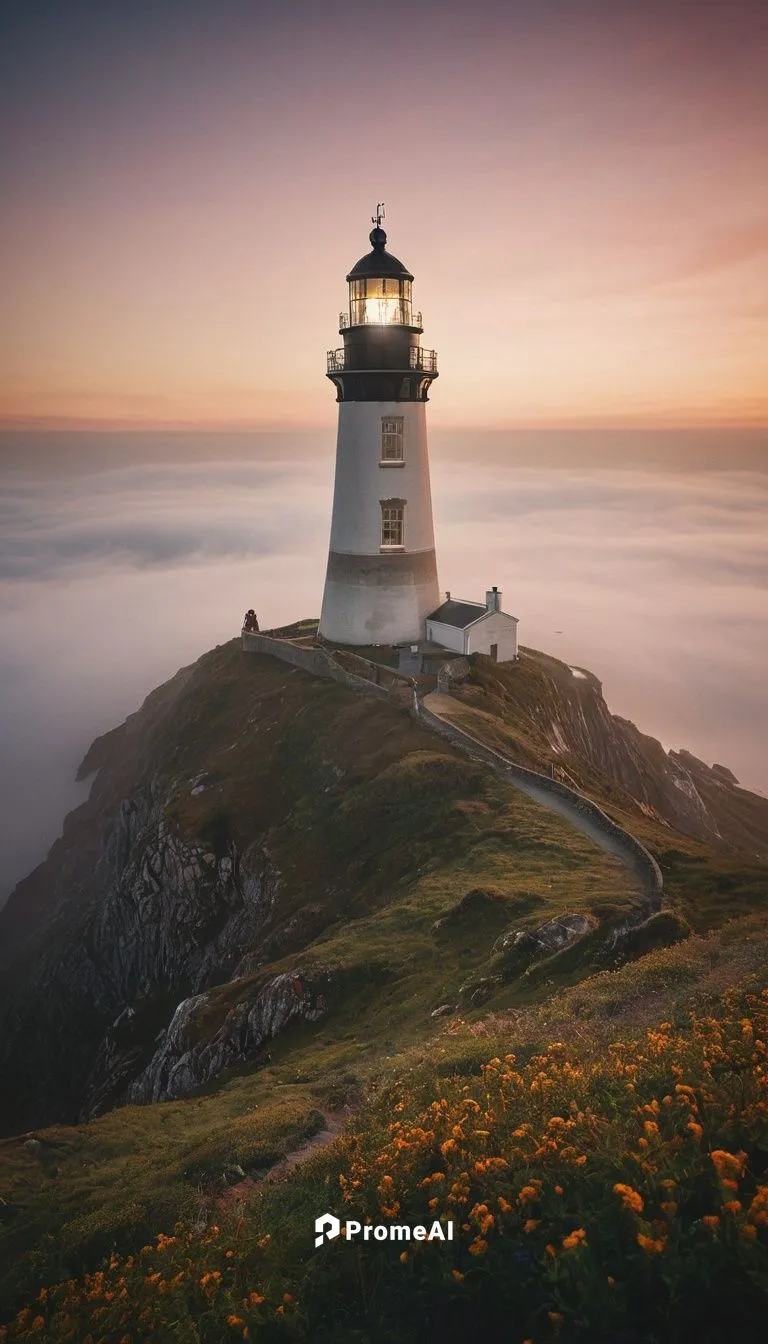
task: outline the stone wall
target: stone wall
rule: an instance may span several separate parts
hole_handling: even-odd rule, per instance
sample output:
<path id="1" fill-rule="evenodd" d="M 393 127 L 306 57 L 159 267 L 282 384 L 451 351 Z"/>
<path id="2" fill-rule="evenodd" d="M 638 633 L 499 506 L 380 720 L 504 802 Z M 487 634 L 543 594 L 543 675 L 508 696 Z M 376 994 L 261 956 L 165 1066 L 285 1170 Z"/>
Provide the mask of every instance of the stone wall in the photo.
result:
<path id="1" fill-rule="evenodd" d="M 546 792 L 565 800 L 570 806 L 618 844 L 641 879 L 650 909 L 654 911 L 660 909 L 663 897 L 663 877 L 657 862 L 641 842 L 611 819 L 596 803 L 574 789 L 547 776 L 513 763 L 457 726 L 441 718 L 426 707 L 414 692 L 413 699 L 413 713 L 456 747 L 473 758 L 484 762 L 503 778 L 529 783 Z"/>
<path id="2" fill-rule="evenodd" d="M 485 763 L 503 778 L 529 783 L 546 792 L 558 796 L 618 844 L 630 864 L 640 876 L 650 909 L 654 911 L 661 907 L 663 895 L 663 879 L 658 863 L 640 841 L 616 823 L 594 802 L 576 790 L 547 776 L 513 763 L 460 728 L 439 717 L 426 707 L 413 687 L 411 713 L 464 753 Z M 406 684 L 389 668 L 392 680 L 389 688 L 346 670 L 323 648 L 303 646 L 265 634 L 244 631 L 242 637 L 244 650 L 270 655 L 317 676 L 330 678 L 355 691 L 396 702 L 402 698 L 397 688 Z M 375 665 L 355 656 L 355 661 L 372 670 Z"/>
<path id="3" fill-rule="evenodd" d="M 330 654 L 321 648 L 301 646 L 284 639 L 275 638 L 269 635 L 242 631 L 243 650 L 270 655 L 317 676 L 333 679 L 353 690 L 386 699 L 390 696 L 386 687 L 344 669 L 334 660 Z"/>

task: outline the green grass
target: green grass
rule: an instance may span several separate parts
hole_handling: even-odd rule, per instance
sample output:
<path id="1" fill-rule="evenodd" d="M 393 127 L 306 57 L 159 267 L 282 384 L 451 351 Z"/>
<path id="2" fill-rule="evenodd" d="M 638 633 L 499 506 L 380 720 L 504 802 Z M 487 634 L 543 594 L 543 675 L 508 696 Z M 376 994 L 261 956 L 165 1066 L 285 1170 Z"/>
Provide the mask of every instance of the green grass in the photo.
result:
<path id="1" fill-rule="evenodd" d="M 577 747 L 554 750 L 550 742 L 551 725 L 572 705 L 574 722 L 578 724 L 583 705 L 592 716 L 595 743 L 608 734 L 609 716 L 599 701 L 600 685 L 594 677 L 575 681 L 565 663 L 528 648 L 519 664 L 495 665 L 483 658 L 474 661 L 469 680 L 454 690 L 449 714 L 459 726 L 518 763 L 548 773 L 551 767 L 565 772 L 565 780 L 599 803 L 612 818 L 640 840 L 654 854 L 662 869 L 666 897 L 696 929 L 704 931 L 737 916 L 765 906 L 768 899 L 768 863 L 755 852 L 765 852 L 768 814 L 763 800 L 740 789 L 735 796 L 720 790 L 708 798 L 722 810 L 717 820 L 733 843 L 714 845 L 686 834 L 651 815 L 621 785 Z M 646 782 L 653 784 L 655 772 L 660 789 L 665 756 L 660 744 L 632 730 L 645 757 Z"/>
<path id="2" fill-rule="evenodd" d="M 406 1306 L 417 1322 L 429 1314 L 440 1338 L 470 1340 L 476 1317 L 489 1339 L 508 1327 L 483 1307 L 484 1294 L 506 1304 L 507 1315 L 540 1344 L 557 1335 L 543 1304 L 559 1310 L 563 1285 L 537 1279 L 534 1320 L 497 1290 L 519 1271 L 501 1256 L 490 1278 L 464 1256 L 465 1280 L 422 1278 L 420 1270 L 371 1259 L 364 1290 L 308 1261 L 308 1230 L 317 1211 L 338 1204 L 338 1175 L 351 1158 L 343 1145 L 315 1156 L 288 1180 L 258 1187 L 238 1223 L 217 1202 L 230 1184 L 260 1173 L 319 1131 L 323 1111 L 358 1108 L 360 1141 L 372 1155 L 392 1120 L 395 1094 L 406 1086 L 408 1115 L 448 1088 L 457 1106 L 491 1057 L 514 1049 L 525 1063 L 556 1037 L 587 1067 L 599 1061 L 616 1032 L 637 1032 L 665 1018 L 683 1029 L 692 1003 L 707 1011 L 730 989 L 768 984 L 764 866 L 679 835 L 650 818 L 594 768 L 583 766 L 579 784 L 655 851 L 662 865 L 670 908 L 628 940 L 628 965 L 606 966 L 603 929 L 556 955 L 517 967 L 493 950 L 503 932 L 537 926 L 566 911 L 588 911 L 603 925 L 628 914 L 638 893 L 627 870 L 566 821 L 452 750 L 394 705 L 358 698 L 338 685 L 239 650 L 236 641 L 207 655 L 186 675 L 152 697 L 133 725 L 95 747 L 95 757 L 111 758 L 115 800 L 150 776 L 168 790 L 167 822 L 183 839 L 242 855 L 257 838 L 280 877 L 275 915 L 260 937 L 256 970 L 211 987 L 190 1028 L 193 1041 L 207 1039 L 235 1005 L 252 1001 L 269 978 L 287 969 L 329 976 L 328 1014 L 315 1023 L 293 1023 L 254 1061 L 243 1062 L 188 1099 L 144 1108 L 122 1107 L 86 1124 L 40 1129 L 37 1152 L 12 1139 L 0 1145 L 2 1298 L 9 1312 L 32 1300 L 43 1285 L 96 1272 L 105 1255 L 134 1256 L 181 1220 L 178 1243 L 198 1278 L 154 1338 L 209 1340 L 228 1337 L 225 1316 L 198 1280 L 213 1267 L 239 1285 L 225 1300 L 237 1315 L 249 1282 L 268 1300 L 246 1313 L 254 1338 L 322 1340 L 321 1327 L 342 1343 L 410 1338 Z M 472 732 L 529 764 L 544 766 L 534 708 L 541 666 L 498 674 L 490 667 L 455 705 Z M 487 1002 L 469 1009 L 463 987 L 490 977 Z M 601 1339 L 564 1313 L 571 1339 Z M 197 1224 L 220 1221 L 223 1237 L 206 1243 Z M 80 1304 L 76 1337 L 84 1340 L 94 1323 Z M 594 1192 L 585 1185 L 573 1208 L 586 1210 Z M 153 1039 L 158 1024 L 150 1012 L 139 1028 Z M 452 1018 L 431 1017 L 445 1003 L 459 1009 Z M 130 1304 L 128 1334 L 142 1338 Z M 156 1265 L 158 1249 L 145 1253 L 144 1270 Z M 281 1303 L 284 1291 L 299 1297 L 300 1307 Z M 202 774 L 206 788 L 193 797 L 192 785 Z M 602 1304 L 594 1282 L 580 1287 Z M 224 1242 L 236 1248 L 228 1269 Z"/>
<path id="3" fill-rule="evenodd" d="M 756 916 L 592 979 L 540 1006 L 445 1026 L 429 1048 L 417 1044 L 373 1070 L 346 1136 L 279 1181 L 254 1187 L 240 1207 L 222 1205 L 218 1194 L 243 1168 L 252 1170 L 317 1127 L 339 1048 L 296 1043 L 291 1066 L 325 1075 L 324 1092 L 311 1079 L 287 1083 L 287 1059 L 259 1077 L 234 1079 L 213 1096 L 140 1110 L 127 1109 L 73 1130 L 47 1130 L 41 1157 L 4 1145 L 1 1168 L 25 1214 L 18 1226 L 29 1241 L 5 1287 L 7 1300 L 30 1305 L 10 1329 L 10 1341 L 145 1338 L 207 1344 L 229 1337 L 350 1344 L 416 1344 L 426 1329 L 449 1344 L 504 1338 L 573 1344 L 720 1343 L 729 1333 L 747 1344 L 760 1341 L 768 1294 L 768 1116 L 765 1103 L 767 999 L 755 992 L 768 978 L 764 920 Z M 454 1244 L 406 1248 L 371 1243 L 351 1252 L 341 1242 L 313 1251 L 313 1218 L 327 1208 L 351 1218 L 415 1223 L 454 1218 Z M 643 1009 L 640 1016 L 615 1021 L 614 1004 Z"/>
<path id="4" fill-rule="evenodd" d="M 35 1131 L 43 1147 L 35 1154 L 13 1139 L 0 1145 L 2 1296 L 7 1311 L 32 1297 L 41 1284 L 90 1272 L 113 1250 L 127 1255 L 181 1219 L 193 1223 L 202 1207 L 222 1220 L 214 1200 L 244 1172 L 256 1176 L 319 1129 L 322 1111 L 361 1107 L 361 1115 L 388 1114 L 384 1099 L 399 1079 L 423 1091 L 437 1086 L 436 1078 L 473 1079 L 488 1058 L 512 1049 L 526 1060 L 555 1038 L 586 1058 L 600 1059 L 615 1035 L 642 1031 L 663 1018 L 683 1027 L 693 1006 L 701 1014 L 717 1011 L 728 991 L 757 989 L 768 980 L 768 944 L 765 917 L 754 915 L 671 947 L 653 950 L 634 962 L 551 991 L 537 1002 L 510 1002 L 435 1024 L 425 1048 L 424 1002 L 417 974 L 386 987 L 373 987 L 334 1018 L 292 1030 L 272 1045 L 270 1064 L 257 1071 L 245 1065 L 198 1097 L 141 1108 L 122 1107 L 86 1124 Z M 314 1177 L 292 1176 L 285 1186 L 258 1197 L 289 1211 L 279 1214 L 290 1223 L 295 1201 L 331 1198 L 315 1188 Z M 489 934 L 498 930 L 500 916 L 491 900 L 484 916 Z M 439 930 L 435 939 L 468 936 L 459 917 L 453 929 Z M 310 1173 L 327 1161 L 321 1156 L 310 1161 Z M 403 1026 L 403 1004 L 410 1008 Z"/>

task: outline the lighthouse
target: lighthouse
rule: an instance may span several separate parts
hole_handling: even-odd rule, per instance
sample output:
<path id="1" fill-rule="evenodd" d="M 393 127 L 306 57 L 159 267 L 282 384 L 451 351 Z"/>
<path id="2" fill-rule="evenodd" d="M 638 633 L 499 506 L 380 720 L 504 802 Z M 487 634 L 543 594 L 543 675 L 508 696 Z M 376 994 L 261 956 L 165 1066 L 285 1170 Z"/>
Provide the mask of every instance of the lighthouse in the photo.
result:
<path id="1" fill-rule="evenodd" d="M 336 387 L 339 410 L 331 535 L 319 633 L 330 641 L 357 646 L 412 643 L 424 639 L 426 619 L 439 604 L 426 429 L 426 404 L 431 383 L 437 377 L 436 352 L 421 347 L 422 316 L 412 308 L 412 273 L 386 249 L 387 235 L 381 226 L 384 209 L 379 205 L 369 238 L 371 249 L 348 273 L 348 308 L 339 316 L 343 347 L 327 352 L 327 375 Z"/>

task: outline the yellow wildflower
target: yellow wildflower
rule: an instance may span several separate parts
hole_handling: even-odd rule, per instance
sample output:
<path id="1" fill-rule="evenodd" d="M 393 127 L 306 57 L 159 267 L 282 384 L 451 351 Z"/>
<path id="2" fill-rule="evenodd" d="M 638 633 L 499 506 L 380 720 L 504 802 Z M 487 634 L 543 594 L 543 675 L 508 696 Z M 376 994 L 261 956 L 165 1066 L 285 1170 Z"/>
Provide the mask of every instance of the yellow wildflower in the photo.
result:
<path id="1" fill-rule="evenodd" d="M 539 1197 L 539 1193 L 538 1189 L 531 1185 L 525 1185 L 518 1194 L 518 1200 L 522 1203 L 536 1201 Z"/>
<path id="2" fill-rule="evenodd" d="M 658 1254 L 664 1251 L 666 1243 L 664 1238 L 654 1239 L 638 1231 L 636 1239 L 638 1244 L 650 1255 Z"/>
<path id="3" fill-rule="evenodd" d="M 718 1173 L 721 1178 L 727 1177 L 731 1178 L 740 1177 L 743 1173 L 748 1156 L 742 1150 L 737 1154 L 733 1154 L 725 1150 L 718 1149 L 711 1152 L 710 1157 Z"/>
<path id="4" fill-rule="evenodd" d="M 639 1214 L 643 1212 L 644 1206 L 644 1201 L 641 1195 L 630 1186 L 622 1183 L 616 1183 L 613 1188 L 613 1192 L 621 1196 L 623 1206 L 630 1211 Z"/>
<path id="5" fill-rule="evenodd" d="M 562 1242 L 563 1248 L 567 1250 L 574 1249 L 582 1244 L 586 1244 L 586 1232 L 584 1228 L 577 1228 L 565 1237 Z"/>

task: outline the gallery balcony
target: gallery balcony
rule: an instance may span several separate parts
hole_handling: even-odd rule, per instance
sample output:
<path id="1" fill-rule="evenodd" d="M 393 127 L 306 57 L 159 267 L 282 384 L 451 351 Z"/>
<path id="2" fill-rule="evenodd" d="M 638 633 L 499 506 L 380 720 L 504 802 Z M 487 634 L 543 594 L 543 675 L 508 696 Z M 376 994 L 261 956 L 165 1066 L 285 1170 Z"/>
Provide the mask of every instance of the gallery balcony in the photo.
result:
<path id="1" fill-rule="evenodd" d="M 437 351 L 411 346 L 408 351 L 408 361 L 407 365 L 410 369 L 432 374 L 437 374 Z M 347 351 L 343 348 L 327 351 L 327 372 L 330 373 L 359 370 L 360 366 L 352 360 L 346 361 Z"/>

